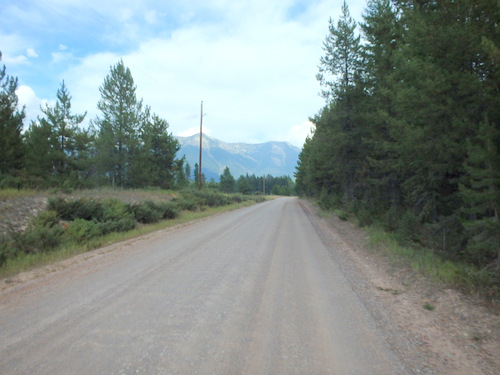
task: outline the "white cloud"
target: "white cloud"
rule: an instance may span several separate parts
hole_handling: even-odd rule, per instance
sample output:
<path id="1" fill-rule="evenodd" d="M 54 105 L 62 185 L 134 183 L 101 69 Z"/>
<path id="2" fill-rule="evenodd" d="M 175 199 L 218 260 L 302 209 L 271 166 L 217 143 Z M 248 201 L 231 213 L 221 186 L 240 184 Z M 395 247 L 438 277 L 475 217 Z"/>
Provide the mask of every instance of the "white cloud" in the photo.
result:
<path id="1" fill-rule="evenodd" d="M 308 117 L 313 116 L 325 103 L 317 94 L 320 89 L 315 77 L 324 39 L 328 29 L 328 17 L 339 18 L 341 3 L 333 0 L 309 0 L 301 12 L 289 10 L 296 1 L 290 0 L 269 1 L 265 0 L 242 1 L 226 0 L 183 0 L 138 2 L 133 0 L 125 0 L 120 3 L 120 10 L 112 0 L 102 0 L 98 6 L 83 0 L 70 0 L 68 5 L 63 0 L 47 0 L 50 9 L 45 9 L 53 19 L 65 17 L 60 33 L 66 35 L 66 26 L 74 26 L 73 33 L 77 31 L 93 43 L 71 44 L 71 39 L 54 38 L 49 48 L 41 49 L 40 45 L 27 40 L 21 50 L 3 54 L 11 58 L 18 56 L 18 63 L 26 62 L 27 47 L 35 45 L 39 51 L 53 51 L 58 44 L 60 48 L 45 58 L 58 63 L 53 69 L 59 81 L 64 79 L 72 96 L 72 108 L 76 114 L 88 111 L 87 121 L 99 114 L 95 106 L 100 98 L 99 88 L 109 71 L 109 67 L 121 58 L 131 70 L 137 87 L 137 95 L 159 115 L 169 122 L 171 131 L 177 135 L 192 135 L 199 131 L 199 108 L 201 99 L 205 104 L 204 124 L 214 137 L 230 142 L 263 142 L 271 140 L 285 140 L 300 147 L 309 132 Z M 93 45 L 97 50 L 84 50 L 83 44 Z M 351 8 L 351 13 L 358 18 L 358 8 Z M 350 1 L 358 6 L 360 1 Z M 57 14 L 49 10 L 57 8 Z M 126 47 L 120 50 L 117 45 Z"/>
<path id="2" fill-rule="evenodd" d="M 304 143 L 307 136 L 311 135 L 311 130 L 315 125 L 308 120 L 298 125 L 293 126 L 286 135 L 284 139 L 288 142 L 300 148 L 302 147 Z"/>
<path id="3" fill-rule="evenodd" d="M 26 52 L 27 52 L 27 56 L 31 58 L 37 58 L 38 56 L 38 55 L 34 49 L 32 48 L 28 48 Z"/>
<path id="4" fill-rule="evenodd" d="M 40 110 L 40 106 L 45 105 L 48 101 L 38 98 L 34 91 L 31 87 L 24 85 L 20 85 L 16 91 L 18 98 L 20 107 L 25 106 L 26 116 L 26 120 L 35 120 L 38 116 L 42 114 Z M 25 122 L 25 126 L 26 128 L 29 124 Z"/>
<path id="5" fill-rule="evenodd" d="M 157 23 L 158 19 L 158 15 L 156 10 L 149 10 L 144 13 L 144 19 L 145 19 L 147 23 L 152 25 Z"/>
<path id="6" fill-rule="evenodd" d="M 16 64 L 24 64 L 28 63 L 28 59 L 27 57 L 23 55 L 13 56 L 5 55 L 7 56 L 2 56 L 2 61 L 4 61 L 7 65 Z"/>
<path id="7" fill-rule="evenodd" d="M 188 129 L 182 131 L 176 134 L 177 135 L 181 137 L 188 137 L 194 135 L 199 134 L 200 130 L 199 126 L 197 127 L 192 127 Z M 213 134 L 212 133 L 209 127 L 205 126 L 203 126 L 203 134 L 205 134 L 210 136 Z"/>
<path id="8" fill-rule="evenodd" d="M 50 55 L 52 56 L 52 61 L 55 63 L 60 63 L 66 61 L 71 60 L 73 57 L 72 53 L 68 52 L 54 52 Z"/>
<path id="9" fill-rule="evenodd" d="M 117 11 L 118 21 L 125 22 L 129 20 L 133 17 L 133 13 L 131 9 L 126 8 L 122 8 Z"/>

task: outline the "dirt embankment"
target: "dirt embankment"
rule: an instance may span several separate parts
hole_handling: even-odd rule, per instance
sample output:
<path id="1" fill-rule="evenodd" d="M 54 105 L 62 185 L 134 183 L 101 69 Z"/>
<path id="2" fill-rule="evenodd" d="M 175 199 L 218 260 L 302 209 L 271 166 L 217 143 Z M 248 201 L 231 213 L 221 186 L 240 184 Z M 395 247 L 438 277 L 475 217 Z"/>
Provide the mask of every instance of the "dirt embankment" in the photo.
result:
<path id="1" fill-rule="evenodd" d="M 54 196 L 60 196 L 69 199 L 89 198 L 90 199 L 118 199 L 127 203 L 138 202 L 148 200 L 157 201 L 167 201 L 173 198 L 172 196 L 161 191 L 155 192 L 156 191 L 126 190 L 102 189 L 90 190 L 76 191 L 70 194 L 54 193 L 55 194 L 45 193 L 34 193 L 31 195 L 0 199 L 0 234 L 8 232 L 9 230 L 22 231 L 26 228 L 32 218 L 46 208 L 47 204 L 48 198 Z"/>

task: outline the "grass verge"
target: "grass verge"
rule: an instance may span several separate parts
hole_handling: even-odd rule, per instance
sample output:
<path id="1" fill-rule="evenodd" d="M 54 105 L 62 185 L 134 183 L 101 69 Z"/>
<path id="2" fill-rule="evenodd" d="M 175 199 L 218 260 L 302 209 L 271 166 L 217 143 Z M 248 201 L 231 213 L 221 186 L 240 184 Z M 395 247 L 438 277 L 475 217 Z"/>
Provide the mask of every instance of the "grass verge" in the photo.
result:
<path id="1" fill-rule="evenodd" d="M 444 259 L 429 249 L 417 246 L 404 244 L 398 239 L 396 235 L 387 232 L 375 226 L 370 226 L 365 228 L 369 238 L 368 242 L 371 248 L 383 253 L 393 263 L 409 265 L 414 272 L 425 276 L 434 282 L 444 285 L 457 287 L 467 293 L 473 294 L 478 293 L 487 297 L 497 299 L 500 295 L 500 291 L 498 283 L 495 279 L 493 274 L 485 270 L 478 269 L 472 265 L 454 262 Z"/>
<path id="2" fill-rule="evenodd" d="M 262 201 L 262 197 L 257 199 L 243 199 L 234 203 L 211 207 L 204 206 L 202 209 L 193 211 L 185 210 L 180 211 L 176 218 L 167 220 L 162 220 L 152 224 L 138 224 L 134 229 L 124 232 L 113 232 L 92 238 L 82 243 L 64 243 L 57 247 L 49 251 L 45 251 L 26 253 L 20 253 L 6 260 L 0 268 L 0 278 L 7 278 L 16 274 L 59 261 L 61 261 L 82 253 L 119 242 L 131 239 L 160 230 L 180 225 L 207 217 L 213 215 L 232 210 L 253 205 Z"/>
<path id="3" fill-rule="evenodd" d="M 8 188 L 10 189 L 0 189 L 0 201 L 3 200 L 19 198 L 24 197 L 32 196 L 36 195 L 36 191 L 34 190 L 24 190 L 12 189 Z"/>

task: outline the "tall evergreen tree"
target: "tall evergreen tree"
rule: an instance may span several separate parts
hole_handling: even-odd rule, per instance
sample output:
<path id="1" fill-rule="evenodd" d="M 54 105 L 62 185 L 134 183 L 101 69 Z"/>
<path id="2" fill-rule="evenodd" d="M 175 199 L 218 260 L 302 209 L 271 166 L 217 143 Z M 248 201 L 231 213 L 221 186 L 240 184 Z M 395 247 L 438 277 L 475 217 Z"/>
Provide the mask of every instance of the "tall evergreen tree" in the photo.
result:
<path id="1" fill-rule="evenodd" d="M 496 270 L 500 270 L 500 222 L 499 218 L 500 212 L 500 129 L 486 120 L 479 128 L 477 137 L 474 141 L 469 141 L 467 145 L 468 154 L 465 165 L 467 177 L 459 188 L 466 204 L 462 210 L 465 215 L 463 222 L 470 238 L 466 248 L 467 257 L 480 266 L 493 265 Z"/>
<path id="2" fill-rule="evenodd" d="M 77 147 L 82 145 L 77 145 L 76 137 L 80 130 L 78 127 L 84 119 L 86 113 L 80 115 L 71 113 L 71 97 L 63 80 L 57 92 L 57 100 L 55 106 L 51 107 L 48 103 L 41 109 L 45 117 L 38 120 L 43 127 L 47 123 L 51 130 L 52 143 L 54 147 L 52 154 L 55 173 L 59 176 L 64 178 L 68 178 L 72 172 L 76 172 L 78 168 L 79 151 Z"/>
<path id="3" fill-rule="evenodd" d="M 52 134 L 52 129 L 49 123 L 45 121 L 44 123 L 32 121 L 28 129 L 25 134 L 26 160 L 25 167 L 27 173 L 33 181 L 34 179 L 37 184 L 48 185 L 54 183 L 53 176 L 55 175 L 54 164 L 55 157 L 54 152 L 56 148 Z"/>
<path id="4" fill-rule="evenodd" d="M 362 58 L 360 43 L 360 37 L 356 35 L 356 24 L 350 15 L 348 7 L 344 0 L 340 18 L 335 27 L 333 20 L 329 19 L 329 32 L 323 45 L 325 54 L 320 60 L 319 74 L 317 78 L 326 90 L 322 90 L 322 94 L 329 102 L 320 115 L 312 119 L 316 126 L 314 141 L 317 147 L 311 159 L 314 163 L 319 179 L 320 191 L 325 190 L 330 194 L 334 194 L 349 202 L 354 201 L 356 194 L 357 174 L 361 168 L 363 160 L 362 134 L 363 128 L 360 109 L 364 104 L 364 95 L 361 77 Z"/>
<path id="5" fill-rule="evenodd" d="M 221 191 L 227 193 L 231 193 L 235 192 L 236 182 L 233 176 L 232 176 L 228 167 L 226 167 L 223 172 L 223 173 L 220 177 L 220 187 Z"/>
<path id="6" fill-rule="evenodd" d="M 102 112 L 102 117 L 97 117 L 93 122 L 97 129 L 96 150 L 97 165 L 99 173 L 109 181 L 118 186 L 132 186 L 131 174 L 131 165 L 138 153 L 139 141 L 139 129 L 144 119 L 144 112 L 142 106 L 142 100 L 138 100 L 136 96 L 136 87 L 129 68 L 125 67 L 122 59 L 110 68 L 110 72 L 99 89 L 102 97 L 98 103 L 98 109 Z"/>
<path id="7" fill-rule="evenodd" d="M 393 76 L 396 65 L 396 55 L 402 41 L 403 31 L 396 10 L 392 5 L 390 0 L 369 0 L 363 16 L 364 22 L 360 25 L 366 42 L 362 48 L 364 59 L 364 75 L 366 91 L 370 96 L 365 109 L 367 128 L 364 138 L 367 155 L 367 166 L 364 180 L 364 198 L 374 211 L 386 212 L 385 219 L 396 224 L 401 210 L 400 175 L 397 150 L 398 134 L 393 130 L 394 105 Z"/>
<path id="8" fill-rule="evenodd" d="M 140 145 L 138 155 L 131 165 L 131 177 L 133 186 L 153 186 L 160 187 L 165 189 L 172 188 L 174 184 L 174 174 L 176 166 L 175 156 L 180 147 L 179 143 L 172 135 L 168 133 L 168 122 L 157 115 L 147 116 L 139 130 L 140 136 Z"/>
<path id="9" fill-rule="evenodd" d="M 24 148 L 22 142 L 22 137 L 23 121 L 25 117 L 25 108 L 18 108 L 18 99 L 16 92 L 18 85 L 18 79 L 7 75 L 5 64 L 0 70 L 0 174 L 11 174 L 22 169 L 24 160 Z M 0 61 L 2 56 L 0 51 Z"/>
<path id="10" fill-rule="evenodd" d="M 360 51 L 360 37 L 355 35 L 356 23 L 350 15 L 346 1 L 344 0 L 341 16 L 335 27 L 333 18 L 329 18 L 329 32 L 323 44 L 323 48 L 325 55 L 321 57 L 320 61 L 319 72 L 316 77 L 324 89 L 321 93 L 323 97 L 328 100 L 335 95 L 337 91 L 345 91 L 347 87 L 353 86 L 361 70 Z"/>
<path id="11" fill-rule="evenodd" d="M 193 179 L 196 187 L 197 186 L 199 185 L 199 167 L 198 163 L 195 163 L 193 173 Z"/>
<path id="12" fill-rule="evenodd" d="M 185 154 L 182 158 L 176 160 L 175 177 L 175 183 L 177 188 L 180 189 L 186 188 L 189 185 L 189 181 L 188 174 L 186 174 L 186 170 L 185 166 L 186 160 Z"/>

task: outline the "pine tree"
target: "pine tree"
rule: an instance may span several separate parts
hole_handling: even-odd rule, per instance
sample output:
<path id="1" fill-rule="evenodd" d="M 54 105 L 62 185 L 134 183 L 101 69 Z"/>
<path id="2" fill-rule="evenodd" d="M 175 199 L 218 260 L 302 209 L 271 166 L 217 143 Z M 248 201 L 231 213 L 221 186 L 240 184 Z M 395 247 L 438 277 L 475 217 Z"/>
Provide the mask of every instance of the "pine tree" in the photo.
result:
<path id="1" fill-rule="evenodd" d="M 42 186 L 55 184 L 53 177 L 55 174 L 54 165 L 56 145 L 54 143 L 54 138 L 52 135 L 52 129 L 49 123 L 45 121 L 43 123 L 32 121 L 30 126 L 25 135 L 26 159 L 25 167 L 27 174 L 32 178 L 37 177 L 33 180 L 37 180 L 37 185 L 42 183 Z"/>
<path id="2" fill-rule="evenodd" d="M 178 142 L 172 135 L 168 133 L 168 122 L 154 113 L 152 116 L 147 116 L 140 129 L 140 145 L 138 155 L 131 166 L 131 180 L 133 186 L 153 186 L 160 187 L 165 189 L 172 188 L 174 184 L 175 158 L 176 154 L 180 147 Z"/>
<path id="3" fill-rule="evenodd" d="M 199 183 L 199 167 L 198 163 L 195 163 L 193 173 L 193 178 L 195 186 L 198 187 Z"/>
<path id="4" fill-rule="evenodd" d="M 360 73 L 361 68 L 360 53 L 360 37 L 355 35 L 356 23 L 350 15 L 347 3 L 344 1 L 342 8 L 342 13 L 336 27 L 332 18 L 329 19 L 329 32 L 323 44 L 323 48 L 325 55 L 321 57 L 320 61 L 319 72 L 316 78 L 325 89 L 321 93 L 324 98 L 328 100 L 335 96 L 338 91 L 344 91 L 350 86 L 354 85 L 355 81 Z"/>
<path id="5" fill-rule="evenodd" d="M 394 72 L 396 65 L 396 55 L 402 42 L 403 32 L 397 13 L 389 0 L 369 0 L 363 16 L 364 22 L 360 25 L 366 42 L 362 49 L 365 64 L 364 71 L 366 90 L 370 96 L 365 111 L 367 127 L 364 138 L 367 156 L 367 164 L 364 182 L 364 198 L 373 211 L 384 213 L 384 218 L 392 226 L 398 222 L 398 214 L 401 210 L 400 178 L 397 148 L 398 136 L 393 129 L 394 107 L 394 93 L 392 89 Z"/>
<path id="6" fill-rule="evenodd" d="M 84 119 L 86 113 L 81 115 L 75 114 L 71 114 L 71 97 L 63 80 L 57 92 L 57 100 L 55 106 L 51 107 L 48 103 L 41 109 L 46 117 L 39 119 L 41 126 L 45 126 L 45 122 L 51 130 L 51 138 L 54 149 L 52 153 L 53 161 L 53 169 L 56 175 L 62 178 L 60 180 L 66 179 L 72 174 L 78 170 L 78 160 L 80 153 L 78 146 L 76 140 L 77 134 L 81 131 L 78 127 Z"/>
<path id="7" fill-rule="evenodd" d="M 14 173 L 22 169 L 24 160 L 24 148 L 22 142 L 22 137 L 23 121 L 25 117 L 25 108 L 18 109 L 18 99 L 16 92 L 18 85 L 18 79 L 7 75 L 5 64 L 0 71 L 0 175 Z M 1 51 L 0 53 L 0 61 L 1 59 Z"/>
<path id="8" fill-rule="evenodd" d="M 189 184 L 189 181 L 188 176 L 186 173 L 185 162 L 186 164 L 186 159 L 185 154 L 182 158 L 178 159 L 176 159 L 175 170 L 175 185 L 177 189 L 182 189 L 186 188 Z"/>
<path id="9" fill-rule="evenodd" d="M 228 167 L 226 167 L 223 172 L 223 173 L 220 177 L 220 187 L 221 191 L 227 193 L 231 193 L 235 192 L 236 182 L 233 176 L 232 176 Z"/>
<path id="10" fill-rule="evenodd" d="M 465 215 L 463 223 L 469 234 L 469 241 L 467 247 L 467 258 L 480 266 L 484 266 L 493 263 L 496 270 L 500 270 L 500 222 L 499 218 L 500 210 L 500 129 L 486 120 L 480 126 L 476 140 L 467 142 L 468 156 L 465 165 L 467 173 L 467 182 L 460 185 L 460 191 L 467 205 L 461 209 Z"/>
<path id="11" fill-rule="evenodd" d="M 186 161 L 185 166 L 185 174 L 188 181 L 191 181 L 191 167 L 188 161 Z"/>
<path id="12" fill-rule="evenodd" d="M 316 130 L 314 136 L 316 148 L 311 159 L 317 161 L 314 165 L 322 175 L 318 177 L 320 181 L 320 191 L 326 190 L 327 194 L 334 194 L 348 202 L 354 201 L 356 197 L 357 176 L 361 168 L 361 164 L 364 158 L 363 154 L 362 137 L 363 126 L 361 117 L 364 100 L 364 95 L 362 81 L 362 59 L 360 43 L 360 37 L 356 35 L 356 24 L 350 15 L 348 7 L 345 0 L 342 7 L 342 13 L 336 27 L 332 19 L 329 20 L 329 32 L 324 43 L 325 56 L 321 57 L 319 71 L 317 78 L 327 90 L 323 90 L 322 94 L 329 102 L 320 115 L 315 118 Z"/>
<path id="13" fill-rule="evenodd" d="M 102 97 L 98 103 L 98 108 L 102 113 L 102 117 L 98 117 L 92 122 L 98 129 L 96 142 L 97 162 L 99 173 L 112 183 L 122 187 L 133 185 L 130 174 L 131 167 L 138 152 L 139 142 L 139 129 L 144 119 L 144 113 L 142 107 L 142 100 L 138 100 L 136 96 L 136 87 L 129 68 L 126 67 L 121 59 L 119 62 L 110 68 L 110 72 L 99 89 Z"/>
<path id="14" fill-rule="evenodd" d="M 252 189 L 248 180 L 248 174 L 246 177 L 242 175 L 238 178 L 237 183 L 237 189 L 239 193 L 244 194 L 246 195 L 251 193 L 252 191 Z"/>

